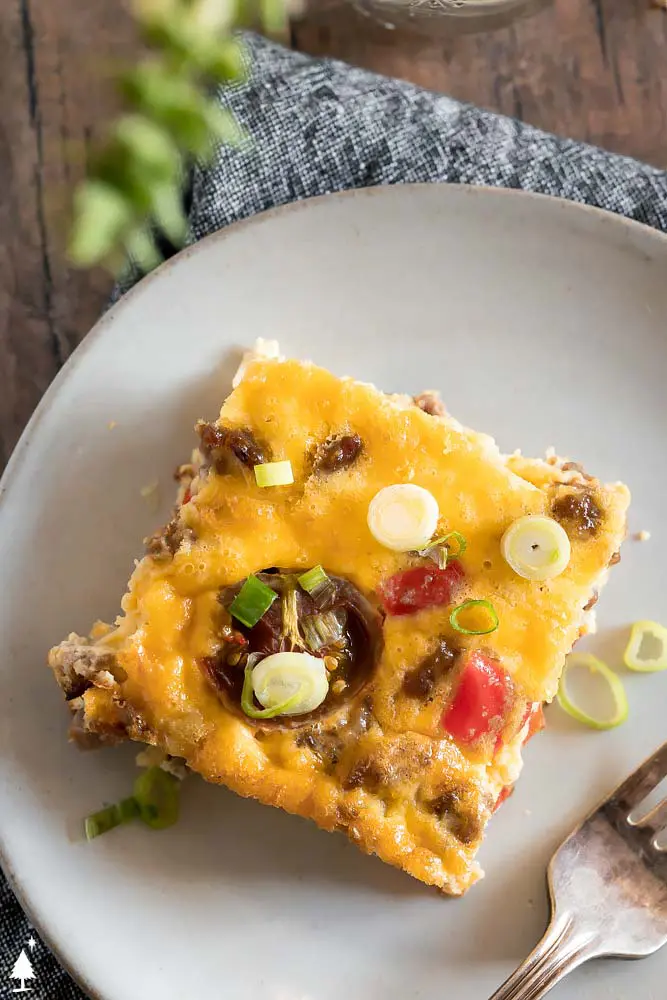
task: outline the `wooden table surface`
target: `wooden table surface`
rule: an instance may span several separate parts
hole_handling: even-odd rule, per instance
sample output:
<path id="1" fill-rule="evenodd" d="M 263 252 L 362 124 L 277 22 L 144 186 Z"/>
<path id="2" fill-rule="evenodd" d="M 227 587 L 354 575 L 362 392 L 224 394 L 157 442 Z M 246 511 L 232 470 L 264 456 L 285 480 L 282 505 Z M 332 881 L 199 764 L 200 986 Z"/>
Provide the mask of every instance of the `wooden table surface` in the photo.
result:
<path id="1" fill-rule="evenodd" d="M 106 73 L 122 59 L 131 58 L 137 47 L 122 0 L 2 0 L 0 7 L 0 125 L 0 464 L 7 458 L 28 417 L 55 373 L 98 316 L 111 286 L 105 273 L 75 273 L 67 266 L 63 252 L 69 195 L 82 172 L 88 147 L 109 119 L 113 106 Z M 667 168 L 667 16 L 647 0 L 554 0 L 537 13 L 498 30 L 466 35 L 452 29 L 436 41 L 372 26 L 370 22 L 342 9 L 311 14 L 293 30 L 293 44 L 304 51 L 335 56 L 517 117 L 560 134 L 587 140 Z"/>

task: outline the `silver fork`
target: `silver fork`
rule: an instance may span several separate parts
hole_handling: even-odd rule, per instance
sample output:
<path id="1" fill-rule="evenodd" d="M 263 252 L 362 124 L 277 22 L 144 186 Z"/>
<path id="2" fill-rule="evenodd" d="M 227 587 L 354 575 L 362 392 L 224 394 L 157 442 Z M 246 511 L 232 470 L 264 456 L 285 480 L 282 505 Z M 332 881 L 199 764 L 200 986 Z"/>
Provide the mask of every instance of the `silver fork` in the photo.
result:
<path id="1" fill-rule="evenodd" d="M 629 816 L 667 774 L 667 746 L 666 742 L 618 787 L 564 842 L 551 860 L 548 870 L 548 884 L 551 903 L 551 919 L 544 937 L 529 956 L 489 1000 L 538 1000 L 569 972 L 591 958 L 606 956 L 641 958 L 653 953 L 667 942 L 667 852 L 658 846 L 657 836 L 667 825 L 667 797 L 635 822 Z"/>

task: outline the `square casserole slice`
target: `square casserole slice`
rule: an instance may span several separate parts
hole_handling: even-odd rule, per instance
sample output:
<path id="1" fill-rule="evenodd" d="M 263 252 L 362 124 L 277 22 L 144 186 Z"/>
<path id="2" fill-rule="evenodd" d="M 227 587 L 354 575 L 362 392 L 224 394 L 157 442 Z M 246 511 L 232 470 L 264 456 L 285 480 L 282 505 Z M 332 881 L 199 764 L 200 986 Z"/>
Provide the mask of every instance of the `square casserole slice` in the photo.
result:
<path id="1" fill-rule="evenodd" d="M 482 873 L 475 858 L 488 820 L 519 774 L 522 747 L 545 703 L 554 697 L 566 654 L 586 629 L 591 607 L 624 538 L 629 492 L 623 484 L 603 485 L 573 464 L 552 456 L 545 461 L 503 456 L 490 437 L 466 429 L 444 412 L 430 393 L 418 399 L 385 395 L 369 385 L 337 377 L 307 362 L 259 358 L 249 363 L 215 424 L 199 424 L 201 443 L 191 465 L 181 467 L 178 501 L 172 521 L 153 538 L 131 577 L 115 626 L 96 623 L 89 638 L 74 634 L 50 651 L 49 662 L 73 712 L 72 736 L 84 743 L 137 739 L 182 760 L 205 779 L 315 821 L 325 831 L 343 830 L 362 849 L 451 894 L 462 894 Z M 337 599 L 347 611 L 347 647 L 335 658 L 329 694 L 320 709 L 308 715 L 255 721 L 240 706 L 247 650 L 272 651 L 279 647 L 283 597 L 251 631 L 229 616 L 228 608 L 241 580 L 264 571 L 302 572 L 321 564 L 336 583 Z M 403 614 L 386 613 L 387 581 L 408 569 L 436 567 L 428 558 L 386 549 L 372 536 L 366 520 L 370 501 L 382 487 L 411 482 L 428 489 L 439 502 L 441 531 L 459 531 L 468 543 L 438 604 Z M 571 541 L 571 561 L 559 577 L 541 582 L 520 578 L 501 556 L 500 539 L 511 522 L 526 514 L 545 514 L 560 521 Z M 499 627 L 487 635 L 460 635 L 450 627 L 451 607 L 469 598 L 492 601 Z M 449 734 L 445 721 L 457 696 L 481 700 L 481 724 Z M 253 470 L 255 463 L 289 459 L 294 484 L 259 489 Z M 492 708 L 483 706 L 491 663 Z M 306 594 L 299 594 L 299 613 L 313 613 Z M 480 662 L 488 675 L 477 684 Z"/>

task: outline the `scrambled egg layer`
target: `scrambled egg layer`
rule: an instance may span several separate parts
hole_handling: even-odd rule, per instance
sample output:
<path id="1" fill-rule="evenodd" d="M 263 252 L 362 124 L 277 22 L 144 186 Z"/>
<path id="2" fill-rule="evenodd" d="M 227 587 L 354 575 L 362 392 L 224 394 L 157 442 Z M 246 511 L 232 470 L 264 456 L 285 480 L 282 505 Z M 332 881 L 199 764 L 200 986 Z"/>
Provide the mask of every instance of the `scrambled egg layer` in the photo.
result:
<path id="1" fill-rule="evenodd" d="M 500 555 L 500 539 L 512 520 L 527 514 L 549 514 L 555 487 L 569 478 L 554 467 L 500 455 L 492 439 L 464 428 L 448 417 L 432 417 L 403 397 L 388 397 L 367 384 L 337 378 L 316 366 L 295 361 L 261 360 L 252 363 L 221 410 L 221 425 L 247 429 L 270 446 L 273 460 L 291 460 L 294 485 L 259 489 L 251 470 L 240 465 L 223 475 L 211 469 L 194 480 L 192 500 L 180 508 L 179 520 L 192 534 L 169 561 L 145 557 L 134 570 L 116 627 L 96 640 L 114 652 L 121 669 L 115 689 L 91 687 L 83 694 L 85 726 L 92 731 L 123 723 L 129 734 L 182 758 L 206 779 L 312 819 L 327 830 L 343 829 L 364 849 L 447 891 L 460 894 L 481 874 L 475 858 L 485 823 L 502 788 L 515 780 L 520 767 L 521 715 L 527 703 L 552 699 L 566 655 L 581 632 L 582 610 L 624 536 L 628 492 L 624 486 L 587 482 L 604 516 L 597 532 L 589 537 L 572 536 L 572 558 L 564 574 L 550 581 L 533 582 L 517 577 Z M 403 678 L 433 652 L 437 637 L 451 635 L 448 606 L 385 619 L 382 657 L 363 692 L 324 721 L 309 742 L 297 730 L 266 729 L 227 710 L 201 668 L 200 658 L 214 655 L 220 644 L 216 612 L 218 591 L 270 566 L 308 569 L 321 563 L 329 573 L 347 578 L 373 602 L 383 581 L 408 565 L 405 554 L 382 548 L 367 528 L 368 503 L 382 486 L 413 482 L 431 491 L 440 506 L 442 531 L 461 531 L 468 543 L 462 563 L 466 575 L 457 599 L 488 598 L 498 612 L 499 628 L 490 635 L 456 638 L 463 649 L 483 646 L 513 679 L 518 704 L 516 734 L 503 749 L 458 746 L 442 729 L 443 695 L 421 700 L 404 694 Z M 351 467 L 326 475 L 312 474 L 312 451 L 333 434 L 358 434 L 364 449 Z M 352 786 L 344 777 L 370 761 L 375 779 Z"/>

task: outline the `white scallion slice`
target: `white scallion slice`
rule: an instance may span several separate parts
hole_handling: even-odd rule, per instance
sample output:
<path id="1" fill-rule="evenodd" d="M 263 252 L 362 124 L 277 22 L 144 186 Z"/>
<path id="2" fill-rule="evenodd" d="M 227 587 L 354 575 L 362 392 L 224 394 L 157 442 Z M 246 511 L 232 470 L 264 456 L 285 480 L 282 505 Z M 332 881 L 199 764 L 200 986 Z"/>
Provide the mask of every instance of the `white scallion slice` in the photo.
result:
<path id="1" fill-rule="evenodd" d="M 343 638 L 346 619 L 346 613 L 341 610 L 337 610 L 302 618 L 301 625 L 306 643 L 311 650 L 315 652 Z"/>
<path id="2" fill-rule="evenodd" d="M 558 703 L 565 712 L 578 721 L 594 729 L 603 730 L 614 728 L 626 720 L 628 713 L 628 702 L 624 687 L 618 676 L 602 661 L 591 654 L 583 653 L 574 653 L 568 657 L 561 678 L 557 696 Z M 593 716 L 575 701 L 572 692 L 568 690 L 568 680 L 572 680 L 575 671 L 587 670 L 605 683 L 612 700 L 612 712 L 606 717 Z"/>
<path id="3" fill-rule="evenodd" d="M 438 503 L 433 495 L 427 490 L 415 484 L 396 484 L 381 489 L 370 503 L 368 513 L 368 526 L 375 539 L 384 546 L 395 551 L 405 552 L 424 548 L 435 533 L 439 517 Z"/>
<path id="4" fill-rule="evenodd" d="M 571 553 L 571 547 L 569 537 L 561 525 L 553 519 L 542 515 L 528 515 L 519 518 L 513 522 L 505 532 L 501 541 L 501 551 L 504 558 L 515 573 L 525 579 L 541 581 L 553 578 L 561 574 L 569 564 Z"/>
<path id="5" fill-rule="evenodd" d="M 667 669 L 667 628 L 653 621 L 643 620 L 635 623 L 632 627 L 629 641 L 624 654 L 624 664 L 631 670 L 641 672 L 655 672 Z"/>
<path id="6" fill-rule="evenodd" d="M 328 676 L 323 659 L 305 653 L 293 652 L 281 652 L 264 657 L 252 670 L 252 689 L 257 700 L 265 709 L 270 711 L 283 706 L 281 714 L 290 715 L 298 715 L 313 711 L 322 704 L 328 694 L 329 686 Z"/>
<path id="7" fill-rule="evenodd" d="M 281 461 L 254 465 L 254 471 L 257 484 L 260 487 L 269 487 L 287 485 L 294 483 L 294 476 L 290 460 Z"/>

